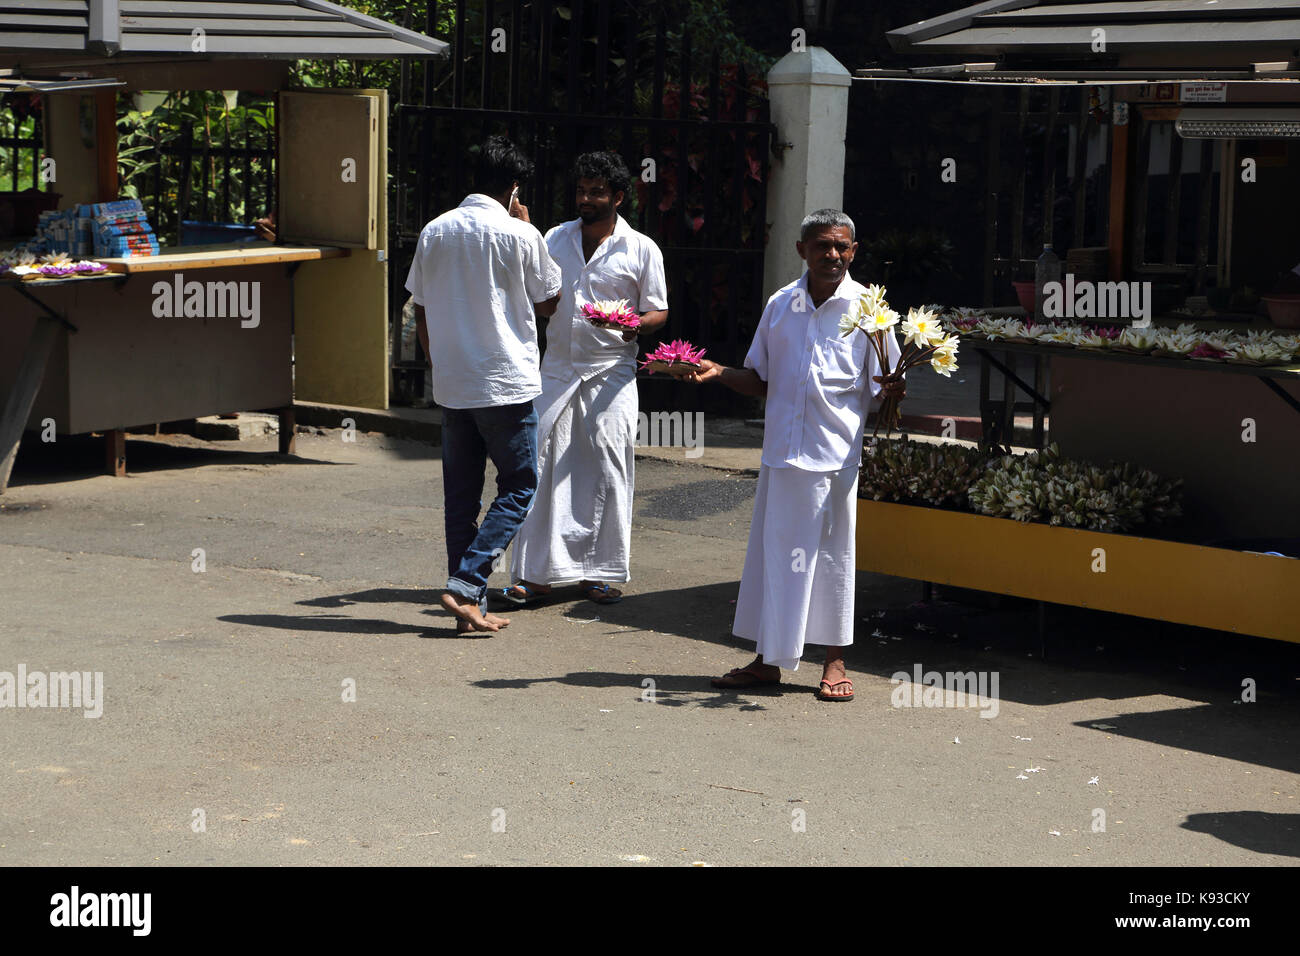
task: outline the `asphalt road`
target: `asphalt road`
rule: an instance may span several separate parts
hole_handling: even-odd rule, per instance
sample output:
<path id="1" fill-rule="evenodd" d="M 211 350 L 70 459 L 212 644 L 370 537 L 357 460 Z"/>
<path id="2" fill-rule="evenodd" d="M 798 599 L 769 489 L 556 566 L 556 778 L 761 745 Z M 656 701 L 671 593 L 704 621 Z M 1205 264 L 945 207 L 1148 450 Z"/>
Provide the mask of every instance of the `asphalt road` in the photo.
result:
<path id="1" fill-rule="evenodd" d="M 90 720 L 74 709 L 0 709 L 0 865 L 214 864 L 971 865 L 1295 864 L 1299 860 L 1300 648 L 1081 613 L 1053 612 L 1044 661 L 1028 604 L 943 601 L 917 607 L 918 584 L 860 574 L 858 639 L 848 659 L 858 698 L 847 705 L 816 701 L 817 650 L 777 693 L 715 692 L 706 679 L 746 660 L 746 646 L 729 635 L 755 479 L 687 463 L 639 460 L 632 584 L 622 604 L 599 607 L 570 593 L 543 607 L 513 613 L 513 625 L 495 637 L 458 638 L 435 601 L 445 573 L 437 448 L 369 435 L 345 444 L 338 431 L 300 435 L 298 461 L 273 455 L 273 437 L 231 450 L 183 437 L 129 442 L 130 479 L 90 477 L 99 449 L 67 439 L 58 451 L 23 448 L 16 485 L 0 501 L 0 670 L 103 672 L 103 716 Z M 975 707 L 894 707 L 891 674 L 973 669 L 1000 678 L 996 717 Z M 1244 678 L 1257 681 L 1258 700 L 1240 702 Z"/>

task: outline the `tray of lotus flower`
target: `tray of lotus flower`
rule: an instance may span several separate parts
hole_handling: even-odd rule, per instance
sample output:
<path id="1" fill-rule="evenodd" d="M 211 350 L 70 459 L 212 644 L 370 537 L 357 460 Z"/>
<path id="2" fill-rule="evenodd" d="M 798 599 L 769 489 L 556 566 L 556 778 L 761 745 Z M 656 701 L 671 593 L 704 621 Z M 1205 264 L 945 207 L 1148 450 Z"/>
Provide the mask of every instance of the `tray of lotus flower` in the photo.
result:
<path id="1" fill-rule="evenodd" d="M 699 362 L 678 361 L 667 361 L 659 359 L 645 361 L 641 366 L 650 373 L 657 372 L 670 372 L 675 369 L 682 370 L 699 371 L 703 367 Z"/>
<path id="2" fill-rule="evenodd" d="M 15 279 L 25 282 L 75 279 L 99 277 L 108 274 L 108 268 L 100 263 L 86 260 L 76 262 L 68 261 L 13 265 L 3 273 L 4 278 Z"/>
<path id="3" fill-rule="evenodd" d="M 626 299 L 584 303 L 580 308 L 580 314 L 594 326 L 621 332 L 638 329 L 641 323 L 639 315 L 630 308 Z"/>
<path id="4" fill-rule="evenodd" d="M 652 374 L 656 372 L 670 372 L 674 370 L 699 371 L 702 367 L 701 359 L 707 350 L 693 347 L 689 342 L 682 340 L 675 341 L 657 346 L 655 350 L 647 354 L 640 367 Z"/>

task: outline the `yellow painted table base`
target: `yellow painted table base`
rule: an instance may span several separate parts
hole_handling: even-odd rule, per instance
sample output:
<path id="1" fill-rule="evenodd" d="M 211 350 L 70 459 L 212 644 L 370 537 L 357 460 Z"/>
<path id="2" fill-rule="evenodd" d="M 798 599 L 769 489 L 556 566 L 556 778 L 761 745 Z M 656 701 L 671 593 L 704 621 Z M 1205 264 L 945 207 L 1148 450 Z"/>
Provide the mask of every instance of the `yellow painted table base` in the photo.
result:
<path id="1" fill-rule="evenodd" d="M 1300 643 L 1300 560 L 1126 535 L 1096 532 L 913 506 L 859 499 L 856 566 L 862 570 L 1021 597 Z M 1103 556 L 1105 571 L 1094 570 Z"/>

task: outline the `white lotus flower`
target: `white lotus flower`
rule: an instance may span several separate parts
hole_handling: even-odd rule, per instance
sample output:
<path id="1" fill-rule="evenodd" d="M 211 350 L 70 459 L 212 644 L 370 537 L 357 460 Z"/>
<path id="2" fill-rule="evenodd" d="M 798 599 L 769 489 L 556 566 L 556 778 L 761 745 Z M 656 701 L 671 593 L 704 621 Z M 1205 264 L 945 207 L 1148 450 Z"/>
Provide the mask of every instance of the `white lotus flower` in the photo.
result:
<path id="1" fill-rule="evenodd" d="M 1074 328 L 1069 326 L 1059 326 L 1046 331 L 1039 337 L 1038 341 L 1050 344 L 1067 345 L 1074 345 L 1076 338 Z"/>
<path id="2" fill-rule="evenodd" d="M 1150 350 L 1156 346 L 1157 339 L 1150 328 L 1141 329 L 1130 326 L 1123 329 L 1117 341 L 1121 345 L 1141 351 Z"/>
<path id="3" fill-rule="evenodd" d="M 960 346 L 960 337 L 955 334 L 948 334 L 935 343 L 937 350 L 951 351 L 955 355 Z"/>
<path id="4" fill-rule="evenodd" d="M 862 328 L 869 333 L 877 331 L 886 331 L 898 325 L 900 318 L 899 313 L 885 306 L 876 310 L 867 317 Z"/>
<path id="5" fill-rule="evenodd" d="M 1227 351 L 1229 358 L 1240 359 L 1253 362 L 1266 363 L 1283 362 L 1289 359 L 1290 353 L 1271 341 L 1264 342 L 1258 341 L 1241 341 L 1233 344 Z"/>
<path id="6" fill-rule="evenodd" d="M 1156 335 L 1160 348 L 1177 353 L 1185 353 L 1193 351 L 1201 342 L 1202 337 L 1192 324 L 1183 324 L 1174 329 L 1162 329 L 1157 331 Z"/>
<path id="7" fill-rule="evenodd" d="M 593 300 L 590 304 L 599 311 L 603 313 L 610 314 L 628 309 L 628 301 L 625 297 L 620 299 L 602 300 Z"/>
<path id="8" fill-rule="evenodd" d="M 941 347 L 935 351 L 931 358 L 931 366 L 936 373 L 945 377 L 951 377 L 951 373 L 958 370 L 955 351 Z"/>
<path id="9" fill-rule="evenodd" d="M 864 311 L 869 315 L 887 306 L 885 288 L 877 284 L 870 284 L 858 298 L 864 303 Z"/>
<path id="10" fill-rule="evenodd" d="M 989 317 L 980 321 L 978 328 L 991 340 L 1023 334 L 1024 324 L 1017 319 L 1001 317 Z"/>
<path id="11" fill-rule="evenodd" d="M 1272 337 L 1274 342 L 1280 350 L 1287 353 L 1294 359 L 1300 358 L 1300 334 L 1289 334 L 1285 335 L 1275 334 Z"/>
<path id="12" fill-rule="evenodd" d="M 935 312 L 925 309 L 911 308 L 908 313 L 907 318 L 902 325 L 905 341 L 913 343 L 919 348 L 925 348 L 936 345 L 947 335 Z"/>
<path id="13" fill-rule="evenodd" d="M 1220 329 L 1213 332 L 1207 333 L 1202 333 L 1202 341 L 1218 349 L 1226 351 L 1231 349 L 1237 342 L 1238 337 L 1235 331 L 1227 329 Z"/>

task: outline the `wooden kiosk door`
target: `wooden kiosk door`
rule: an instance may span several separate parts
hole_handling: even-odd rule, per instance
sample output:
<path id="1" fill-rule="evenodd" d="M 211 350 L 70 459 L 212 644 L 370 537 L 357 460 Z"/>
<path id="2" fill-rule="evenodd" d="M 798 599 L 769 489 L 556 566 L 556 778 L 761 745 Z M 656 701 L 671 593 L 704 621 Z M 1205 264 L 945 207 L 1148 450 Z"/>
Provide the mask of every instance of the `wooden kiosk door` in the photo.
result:
<path id="1" fill-rule="evenodd" d="M 387 94 L 384 90 L 281 91 L 278 116 L 279 240 L 283 243 L 350 247 L 349 256 L 303 263 L 294 277 L 295 398 L 307 401 L 382 409 L 388 407 L 389 355 L 386 246 L 386 170 Z"/>

